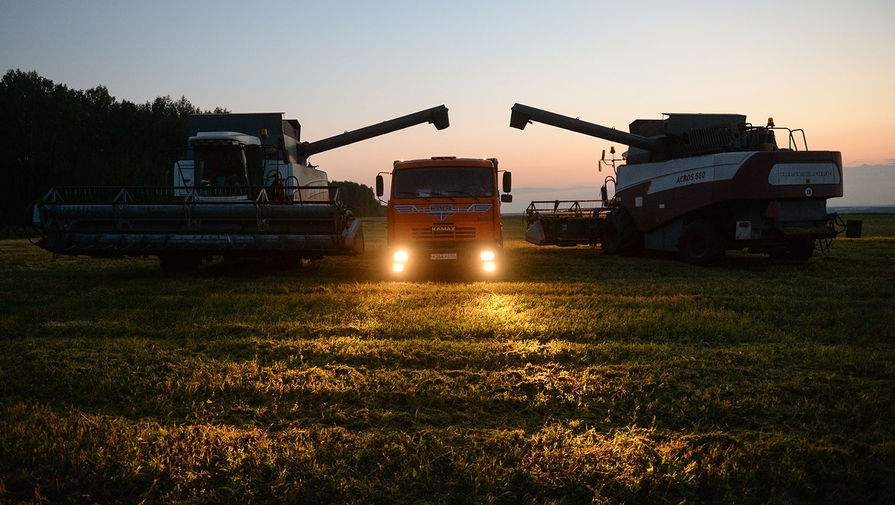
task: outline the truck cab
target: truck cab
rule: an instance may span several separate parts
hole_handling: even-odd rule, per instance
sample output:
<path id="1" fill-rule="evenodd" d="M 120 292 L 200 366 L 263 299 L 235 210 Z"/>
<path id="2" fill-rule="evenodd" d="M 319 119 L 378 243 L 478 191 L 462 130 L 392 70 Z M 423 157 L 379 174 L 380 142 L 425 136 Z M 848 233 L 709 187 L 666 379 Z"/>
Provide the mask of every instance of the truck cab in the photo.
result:
<path id="1" fill-rule="evenodd" d="M 498 186 L 498 160 L 494 158 L 459 158 L 451 156 L 403 161 L 395 161 L 391 175 L 391 190 L 387 210 L 387 237 L 391 269 L 397 276 L 411 269 L 440 264 L 466 264 L 479 271 L 488 273 L 496 271 L 503 242 L 500 215 L 500 202 L 512 202 L 511 194 L 501 195 Z M 511 190 L 511 173 L 501 170 L 503 191 L 508 194 Z M 381 197 L 384 191 L 384 182 L 381 174 L 377 176 L 377 195 Z"/>

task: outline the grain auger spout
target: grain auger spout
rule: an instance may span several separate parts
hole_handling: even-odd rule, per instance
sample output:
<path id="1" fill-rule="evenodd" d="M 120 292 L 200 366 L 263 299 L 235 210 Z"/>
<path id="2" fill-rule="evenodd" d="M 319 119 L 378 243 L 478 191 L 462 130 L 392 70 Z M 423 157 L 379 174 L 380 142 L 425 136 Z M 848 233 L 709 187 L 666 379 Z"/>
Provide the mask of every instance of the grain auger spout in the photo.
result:
<path id="1" fill-rule="evenodd" d="M 312 155 L 341 147 L 423 123 L 433 124 L 438 131 L 449 127 L 448 109 L 443 105 L 435 107 L 351 131 L 309 143 L 305 142 L 298 146 L 298 152 L 306 158 Z"/>
<path id="2" fill-rule="evenodd" d="M 666 150 L 665 146 L 661 141 L 638 135 L 628 133 L 578 119 L 516 103 L 511 110 L 510 126 L 521 130 L 530 122 L 534 121 L 595 137 L 639 148 L 650 152 L 661 153 Z"/>

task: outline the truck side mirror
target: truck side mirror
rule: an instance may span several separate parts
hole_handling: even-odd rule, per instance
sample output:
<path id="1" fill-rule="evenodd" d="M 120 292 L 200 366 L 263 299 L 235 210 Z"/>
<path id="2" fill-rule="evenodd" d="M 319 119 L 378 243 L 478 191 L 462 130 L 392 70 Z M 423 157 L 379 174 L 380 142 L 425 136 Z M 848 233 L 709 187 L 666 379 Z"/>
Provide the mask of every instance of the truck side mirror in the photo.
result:
<path id="1" fill-rule="evenodd" d="M 376 193 L 377 197 L 382 197 L 384 193 L 384 183 L 382 175 L 377 175 L 376 178 Z"/>
<path id="2" fill-rule="evenodd" d="M 510 194 L 502 194 L 500 200 L 503 203 L 511 203 L 513 200 L 513 196 Z"/>
<path id="3" fill-rule="evenodd" d="M 512 183 L 511 176 L 510 172 L 507 171 L 503 173 L 502 187 L 505 193 L 511 192 Z"/>

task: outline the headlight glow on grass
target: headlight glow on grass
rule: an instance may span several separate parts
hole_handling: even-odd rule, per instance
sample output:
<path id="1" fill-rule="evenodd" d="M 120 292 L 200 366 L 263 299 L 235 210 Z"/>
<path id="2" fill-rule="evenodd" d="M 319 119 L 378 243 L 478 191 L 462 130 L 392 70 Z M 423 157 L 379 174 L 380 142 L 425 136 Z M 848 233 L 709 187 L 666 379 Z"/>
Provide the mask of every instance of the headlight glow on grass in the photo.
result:
<path id="1" fill-rule="evenodd" d="M 494 261 L 495 259 L 495 253 L 492 251 L 482 251 L 480 255 L 480 259 L 483 261 Z"/>
<path id="2" fill-rule="evenodd" d="M 495 263 L 493 262 L 485 262 L 483 265 L 485 271 L 490 272 L 494 271 L 496 267 Z"/>
<path id="3" fill-rule="evenodd" d="M 409 258 L 407 251 L 401 250 L 394 252 L 393 256 L 393 260 L 396 262 L 404 262 L 408 261 L 408 256 Z"/>

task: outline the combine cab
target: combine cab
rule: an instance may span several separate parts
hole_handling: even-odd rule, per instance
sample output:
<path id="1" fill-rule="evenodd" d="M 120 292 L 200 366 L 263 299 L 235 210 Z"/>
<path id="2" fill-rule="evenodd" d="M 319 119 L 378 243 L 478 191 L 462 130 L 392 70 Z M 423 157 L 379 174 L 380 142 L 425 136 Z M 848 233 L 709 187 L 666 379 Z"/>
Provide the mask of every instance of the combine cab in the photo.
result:
<path id="1" fill-rule="evenodd" d="M 350 255 L 364 252 L 362 225 L 340 201 L 338 188 L 329 185 L 326 173 L 307 163 L 311 155 L 422 123 L 431 122 L 438 130 L 450 126 L 446 107 L 440 106 L 311 143 L 299 142 L 300 124 L 295 120 L 284 120 L 281 114 L 212 114 L 191 116 L 188 159 L 176 162 L 172 187 L 53 187 L 34 208 L 34 223 L 44 236 L 37 244 L 53 253 L 99 257 L 158 256 L 164 269 L 179 270 L 198 267 L 204 257 L 269 257 L 287 262 L 333 255 Z"/>
<path id="2" fill-rule="evenodd" d="M 746 116 L 733 114 L 667 114 L 664 119 L 635 120 L 627 133 L 519 104 L 513 105 L 510 126 L 522 129 L 532 120 L 628 145 L 630 149 L 623 155 L 624 165 L 614 166 L 618 159 L 600 160 L 614 172 L 605 178 L 600 201 L 562 202 L 533 202 L 527 211 L 527 240 L 540 245 L 600 244 L 607 254 L 635 254 L 643 249 L 674 252 L 692 264 L 711 264 L 723 257 L 725 250 L 743 250 L 798 259 L 809 259 L 818 244 L 824 249 L 837 234 L 834 225 L 838 217 L 826 211 L 826 199 L 843 195 L 841 154 L 835 151 L 808 151 L 803 131 L 776 127 L 770 118 L 767 126 L 754 126 L 746 122 Z M 788 132 L 788 147 L 778 147 L 774 133 L 782 130 Z M 609 198 L 607 187 L 611 182 L 615 187 L 615 198 Z"/>

